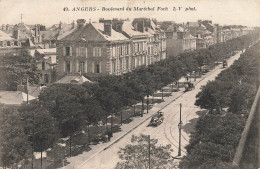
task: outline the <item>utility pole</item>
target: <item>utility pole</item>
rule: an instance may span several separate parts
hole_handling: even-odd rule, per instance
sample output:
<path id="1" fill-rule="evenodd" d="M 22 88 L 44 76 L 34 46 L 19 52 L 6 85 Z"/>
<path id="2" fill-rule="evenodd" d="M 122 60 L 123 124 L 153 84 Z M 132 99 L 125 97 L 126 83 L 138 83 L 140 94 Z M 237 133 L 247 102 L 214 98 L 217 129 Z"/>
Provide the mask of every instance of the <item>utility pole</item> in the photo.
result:
<path id="1" fill-rule="evenodd" d="M 28 87 L 28 76 L 26 79 L 26 86 L 27 100 L 27 105 L 29 102 L 29 96 L 28 92 L 29 94 Z"/>
<path id="2" fill-rule="evenodd" d="M 149 95 L 147 95 L 147 101 L 146 99 L 147 109 L 147 113 L 148 115 L 149 103 Z"/>
<path id="3" fill-rule="evenodd" d="M 181 114 L 182 105 L 180 102 L 180 120 L 178 125 L 179 131 L 179 145 L 178 156 L 181 156 L 181 129 L 182 125 Z"/>
<path id="4" fill-rule="evenodd" d="M 162 101 L 163 99 L 163 88 L 161 89 L 162 93 Z"/>
<path id="5" fill-rule="evenodd" d="M 111 115 L 111 138 L 113 135 L 113 112 Z"/>
<path id="6" fill-rule="evenodd" d="M 148 135 L 148 163 L 149 169 L 151 169 L 151 165 L 150 156 L 150 135 Z"/>
<path id="7" fill-rule="evenodd" d="M 33 169 L 34 163 L 33 164 L 34 160 L 34 149 L 35 135 L 35 121 L 34 112 L 33 114 L 33 134 L 32 147 L 32 169 Z"/>

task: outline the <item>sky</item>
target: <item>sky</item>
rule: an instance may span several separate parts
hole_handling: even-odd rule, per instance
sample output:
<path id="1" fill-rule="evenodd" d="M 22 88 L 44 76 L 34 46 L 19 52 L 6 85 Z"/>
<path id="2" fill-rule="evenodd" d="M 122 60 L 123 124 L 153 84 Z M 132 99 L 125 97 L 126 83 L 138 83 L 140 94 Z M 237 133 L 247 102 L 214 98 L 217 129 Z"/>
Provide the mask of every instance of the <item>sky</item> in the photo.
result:
<path id="1" fill-rule="evenodd" d="M 81 19 L 86 19 L 87 22 L 92 21 L 96 21 L 100 18 L 110 19 L 115 18 L 129 18 L 142 17 L 155 18 L 160 21 L 166 20 L 181 23 L 189 21 L 196 21 L 199 19 L 205 19 L 210 20 L 221 25 L 231 25 L 260 26 L 260 0 L 181 0 L 183 1 L 175 0 L 102 0 L 96 1 L 98 0 L 0 0 L 0 25 L 5 24 L 16 24 L 21 22 L 21 13 L 22 15 L 22 21 L 26 24 L 45 24 L 47 27 L 60 22 L 70 23 L 74 20 Z M 96 11 L 72 11 L 74 7 L 89 8 L 96 8 Z M 124 11 L 102 11 L 102 7 L 109 8 L 111 7 L 116 8 L 120 8 L 124 7 Z M 154 11 L 133 11 L 134 7 L 144 8 L 145 7 L 154 8 Z M 197 10 L 189 10 L 185 11 L 186 8 L 195 8 Z M 157 10 L 158 7 L 166 9 L 165 11 Z M 131 11 L 126 11 L 127 6 L 133 10 Z M 71 11 L 63 11 L 65 7 Z M 175 6 L 176 11 L 172 10 Z"/>

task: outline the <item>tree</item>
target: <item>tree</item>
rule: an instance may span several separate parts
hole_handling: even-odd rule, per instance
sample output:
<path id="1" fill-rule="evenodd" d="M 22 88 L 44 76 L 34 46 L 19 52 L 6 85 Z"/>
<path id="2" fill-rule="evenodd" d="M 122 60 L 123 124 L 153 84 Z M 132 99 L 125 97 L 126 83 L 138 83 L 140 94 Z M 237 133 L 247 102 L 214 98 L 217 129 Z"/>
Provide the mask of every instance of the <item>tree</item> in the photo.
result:
<path id="1" fill-rule="evenodd" d="M 37 72 L 36 62 L 34 58 L 28 54 L 28 52 L 24 50 L 25 51 L 22 51 L 21 55 L 15 56 L 11 54 L 9 55 L 1 56 L 0 59 L 0 90 L 11 90 L 13 91 L 17 89 L 17 85 L 22 83 L 24 81 L 25 83 L 26 79 L 24 78 L 28 77 L 29 81 L 29 83 L 34 84 L 38 84 L 39 80 L 39 75 Z"/>
<path id="2" fill-rule="evenodd" d="M 31 146 L 29 141 L 28 143 L 28 137 L 24 132 L 23 127 L 23 123 L 20 119 L 19 113 L 16 108 L 5 107 L 1 107 L 0 110 L 0 159 L 0 165 L 6 167 L 14 167 L 14 164 L 22 161 L 26 161 L 30 158 L 31 154 Z"/>
<path id="3" fill-rule="evenodd" d="M 241 84 L 237 86 L 235 86 L 232 90 L 232 92 L 230 98 L 229 111 L 239 114 L 242 113 L 246 114 L 250 112 L 249 111 L 254 99 L 256 91 L 255 85 L 253 85 L 245 83 L 246 84 Z"/>
<path id="4" fill-rule="evenodd" d="M 231 113 L 229 113 L 224 116 L 211 114 L 205 115 L 204 117 L 200 117 L 197 123 L 195 128 L 195 132 L 191 134 L 191 138 L 189 143 L 186 147 L 187 151 L 187 155 L 185 156 L 180 164 L 180 168 L 186 169 L 201 168 L 206 168 L 207 165 L 211 164 L 213 168 L 221 169 L 221 165 L 216 164 L 221 164 L 230 163 L 233 159 L 235 152 L 239 142 L 240 137 L 245 125 L 246 119 L 238 115 Z"/>
<path id="5" fill-rule="evenodd" d="M 41 154 L 41 166 L 42 164 L 42 152 L 53 146 L 56 141 L 57 141 L 59 137 L 59 133 L 55 119 L 51 116 L 50 112 L 38 101 L 34 101 L 29 104 L 24 104 L 19 110 L 21 114 L 21 118 L 24 122 L 24 126 L 23 124 L 25 134 L 28 136 L 28 141 L 31 141 L 32 143 L 33 152 L 40 152 Z"/>
<path id="6" fill-rule="evenodd" d="M 149 137 L 145 135 L 135 136 L 133 134 L 131 141 L 132 144 L 127 145 L 125 148 L 120 148 L 120 151 L 118 152 L 120 159 L 124 161 L 122 162 L 118 162 L 115 168 L 118 169 L 126 169 L 124 168 L 133 169 L 137 168 L 140 169 L 147 169 L 149 164 L 149 147 L 148 143 L 149 141 Z M 158 140 L 154 139 L 151 139 L 150 142 L 150 159 L 151 165 L 150 163 L 151 168 L 164 169 L 171 168 L 173 165 L 173 159 L 171 155 L 172 150 L 170 145 L 163 146 L 159 146 L 155 145 L 157 144 Z"/>
<path id="7" fill-rule="evenodd" d="M 88 102 L 91 96 L 87 92 L 85 88 L 79 85 L 73 84 L 67 84 L 63 85 L 54 85 L 50 86 L 42 91 L 39 96 L 39 99 L 50 112 L 57 122 L 58 128 L 62 137 L 69 137 L 70 151 L 71 156 L 71 147 L 72 137 L 82 131 L 86 125 L 86 121 L 89 120 L 88 123 L 95 123 L 99 120 L 96 116 L 92 117 L 96 110 L 96 108 L 89 108 L 92 106 L 100 106 L 97 104 L 89 105 L 96 102 Z M 93 119 L 95 121 L 89 121 Z"/>
<path id="8" fill-rule="evenodd" d="M 211 113 L 215 108 L 218 111 L 216 112 L 220 112 L 221 108 L 224 107 L 225 103 L 228 98 L 228 96 L 224 93 L 221 92 L 221 83 L 218 83 L 214 81 L 209 81 L 206 86 L 203 87 L 202 91 L 201 91 L 196 95 L 197 101 L 196 99 L 195 105 L 199 106 L 202 108 L 208 109 Z"/>

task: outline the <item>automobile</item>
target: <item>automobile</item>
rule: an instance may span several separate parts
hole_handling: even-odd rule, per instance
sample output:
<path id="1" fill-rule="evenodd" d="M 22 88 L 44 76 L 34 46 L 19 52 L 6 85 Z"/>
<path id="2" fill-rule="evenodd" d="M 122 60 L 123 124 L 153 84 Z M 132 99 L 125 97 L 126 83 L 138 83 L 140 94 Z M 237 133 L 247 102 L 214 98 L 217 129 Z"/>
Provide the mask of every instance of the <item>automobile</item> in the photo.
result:
<path id="1" fill-rule="evenodd" d="M 185 88 L 185 92 L 190 91 L 194 89 L 195 89 L 195 87 L 193 83 L 189 82 L 187 82 L 187 84 L 186 82 L 184 86 Z"/>
<path id="2" fill-rule="evenodd" d="M 162 123 L 164 119 L 163 114 L 162 112 L 158 112 L 158 113 L 154 115 L 151 119 L 150 124 L 149 122 L 149 126 L 153 126 L 156 127 Z"/>

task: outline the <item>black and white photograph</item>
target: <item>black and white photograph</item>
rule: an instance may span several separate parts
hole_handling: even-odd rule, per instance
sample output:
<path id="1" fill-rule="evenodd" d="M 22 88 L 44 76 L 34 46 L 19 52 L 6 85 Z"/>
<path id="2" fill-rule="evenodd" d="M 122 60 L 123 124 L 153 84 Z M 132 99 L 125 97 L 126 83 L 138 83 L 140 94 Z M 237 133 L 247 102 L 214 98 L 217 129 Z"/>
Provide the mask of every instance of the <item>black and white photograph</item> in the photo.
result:
<path id="1" fill-rule="evenodd" d="M 260 0 L 55 0 L 0 0 L 0 169 L 260 169 L 260 16 Z"/>

